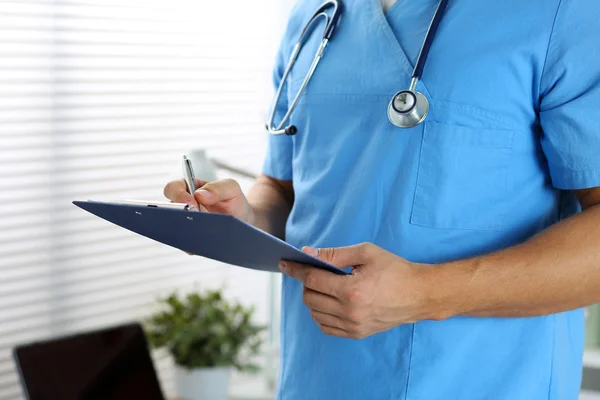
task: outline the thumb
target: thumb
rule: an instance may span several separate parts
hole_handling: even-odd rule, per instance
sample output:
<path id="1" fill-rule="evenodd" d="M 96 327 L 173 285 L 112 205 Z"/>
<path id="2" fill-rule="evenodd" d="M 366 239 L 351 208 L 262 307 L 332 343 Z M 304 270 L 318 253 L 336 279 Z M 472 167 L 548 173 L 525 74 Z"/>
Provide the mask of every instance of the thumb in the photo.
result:
<path id="1" fill-rule="evenodd" d="M 323 248 L 317 249 L 309 247 L 304 247 L 303 250 L 305 253 L 317 258 L 339 268 L 354 267 L 364 264 L 367 256 L 367 246 L 364 244 L 334 248 Z"/>
<path id="2" fill-rule="evenodd" d="M 200 205 L 209 206 L 214 205 L 220 202 L 230 200 L 240 195 L 241 193 L 241 189 L 239 185 L 235 180 L 230 179 L 220 180 L 221 181 L 209 182 L 194 192 L 194 197 Z"/>

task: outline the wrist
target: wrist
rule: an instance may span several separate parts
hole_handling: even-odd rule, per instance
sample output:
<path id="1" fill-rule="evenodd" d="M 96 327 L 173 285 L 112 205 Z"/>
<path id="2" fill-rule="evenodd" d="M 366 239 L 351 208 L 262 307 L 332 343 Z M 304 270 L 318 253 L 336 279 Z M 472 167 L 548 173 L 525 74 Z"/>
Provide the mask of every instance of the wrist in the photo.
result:
<path id="1" fill-rule="evenodd" d="M 246 218 L 246 222 L 251 225 L 263 231 L 273 234 L 271 227 L 269 223 L 269 214 L 264 208 L 248 203 L 247 205 Z"/>
<path id="2" fill-rule="evenodd" d="M 246 222 L 251 225 L 256 227 L 261 228 L 259 223 L 260 219 L 257 212 L 253 206 L 248 202 L 246 205 L 246 211 L 245 222 Z"/>
<path id="3" fill-rule="evenodd" d="M 472 310 L 472 304 L 473 299 L 470 293 L 470 286 L 475 268 L 475 260 L 462 260 L 454 262 L 432 265 L 422 267 L 422 274 L 424 281 L 424 306 L 429 317 L 428 319 L 439 321 L 453 317 L 466 314 Z"/>

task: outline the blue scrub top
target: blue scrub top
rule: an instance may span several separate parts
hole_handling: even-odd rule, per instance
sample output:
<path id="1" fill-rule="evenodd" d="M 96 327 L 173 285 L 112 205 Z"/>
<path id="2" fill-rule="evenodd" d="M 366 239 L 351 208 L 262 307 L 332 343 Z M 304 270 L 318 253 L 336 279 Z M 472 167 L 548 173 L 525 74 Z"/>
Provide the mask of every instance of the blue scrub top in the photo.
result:
<path id="1" fill-rule="evenodd" d="M 286 229 L 287 241 L 296 246 L 334 247 L 370 242 L 414 262 L 437 263 L 492 252 L 517 244 L 579 210 L 571 189 L 600 186 L 600 23 L 600 0 L 451 0 L 437 35 L 419 88 L 432 102 L 427 122 L 407 131 L 392 126 L 385 113 L 392 94 L 409 86 L 410 75 L 438 0 L 401 0 L 385 15 L 380 0 L 345 0 L 342 20 L 292 119 L 299 134 L 270 138 L 264 173 L 274 178 L 293 181 L 295 201 Z M 283 286 L 280 400 L 408 399 L 413 400 L 486 399 L 533 400 L 541 399 L 576 400 L 581 378 L 583 339 L 583 310 L 535 318 L 510 319 L 457 317 L 440 322 L 426 321 L 404 325 L 359 341 L 323 335 L 303 305 L 301 284 L 285 276 Z M 322 0 L 299 0 L 291 15 L 274 71 L 277 85 L 299 33 Z M 319 28 L 307 42 L 286 86 L 287 97 L 277 107 L 280 118 L 305 75 L 320 40 Z"/>

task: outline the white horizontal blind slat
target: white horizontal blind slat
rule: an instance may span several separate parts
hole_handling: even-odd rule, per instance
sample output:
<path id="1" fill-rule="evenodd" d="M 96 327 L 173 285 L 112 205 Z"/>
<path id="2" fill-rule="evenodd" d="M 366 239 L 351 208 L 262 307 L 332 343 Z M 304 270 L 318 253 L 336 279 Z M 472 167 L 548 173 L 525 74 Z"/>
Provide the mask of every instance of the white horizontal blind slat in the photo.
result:
<path id="1" fill-rule="evenodd" d="M 267 314 L 267 275 L 225 266 L 160 245 L 90 216 L 70 203 L 75 199 L 117 200 L 124 198 L 161 199 L 164 183 L 179 173 L 179 160 L 183 152 L 194 148 L 205 148 L 209 154 L 254 172 L 259 172 L 265 149 L 264 120 L 270 98 L 271 63 L 281 29 L 280 0 L 205 2 L 191 0 L 0 0 L 0 400 L 23 399 L 11 354 L 12 348 L 19 343 L 146 318 L 155 306 L 155 298 L 176 288 L 184 290 L 227 284 L 230 295 L 257 306 L 259 322 L 265 323 Z M 166 394 L 173 394 L 172 359 L 164 352 L 152 353 Z"/>

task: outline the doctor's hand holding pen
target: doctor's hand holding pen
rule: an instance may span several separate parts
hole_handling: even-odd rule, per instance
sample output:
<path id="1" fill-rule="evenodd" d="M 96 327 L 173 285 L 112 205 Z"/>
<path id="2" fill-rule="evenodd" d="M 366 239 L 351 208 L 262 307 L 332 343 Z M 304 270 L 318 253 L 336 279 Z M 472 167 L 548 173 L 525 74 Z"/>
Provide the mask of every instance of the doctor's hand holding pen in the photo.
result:
<path id="1" fill-rule="evenodd" d="M 220 213 L 234 216 L 239 219 L 280 238 L 284 238 L 285 224 L 293 203 L 293 190 L 291 182 L 281 181 L 262 175 L 258 178 L 246 197 L 238 182 L 232 179 L 226 179 L 210 182 L 194 178 L 193 194 L 188 191 L 188 185 L 184 179 L 171 181 L 164 187 L 164 194 L 170 201 L 187 204 L 191 208 L 205 212 Z"/>
<path id="2" fill-rule="evenodd" d="M 187 204 L 192 209 L 201 211 L 228 214 L 236 217 L 246 222 L 251 223 L 253 218 L 251 208 L 237 181 L 230 179 L 210 182 L 198 179 L 194 179 L 195 185 L 198 189 L 190 193 L 184 179 L 173 181 L 167 184 L 164 189 L 164 194 L 170 201 Z"/>

